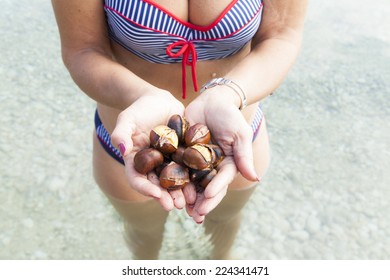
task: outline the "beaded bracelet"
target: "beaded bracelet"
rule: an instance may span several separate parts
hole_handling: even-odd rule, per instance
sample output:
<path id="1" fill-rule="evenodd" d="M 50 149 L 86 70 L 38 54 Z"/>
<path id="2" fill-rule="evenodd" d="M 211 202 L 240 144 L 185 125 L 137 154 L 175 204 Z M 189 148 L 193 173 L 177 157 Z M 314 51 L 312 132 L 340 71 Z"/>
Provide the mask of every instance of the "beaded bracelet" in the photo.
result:
<path id="1" fill-rule="evenodd" d="M 200 89 L 200 93 L 201 93 L 210 88 L 214 87 L 218 85 L 225 85 L 232 89 L 240 98 L 241 102 L 239 109 L 240 110 L 244 109 L 247 105 L 247 98 L 244 92 L 240 86 L 231 80 L 224 78 L 214 78 L 208 82 Z"/>

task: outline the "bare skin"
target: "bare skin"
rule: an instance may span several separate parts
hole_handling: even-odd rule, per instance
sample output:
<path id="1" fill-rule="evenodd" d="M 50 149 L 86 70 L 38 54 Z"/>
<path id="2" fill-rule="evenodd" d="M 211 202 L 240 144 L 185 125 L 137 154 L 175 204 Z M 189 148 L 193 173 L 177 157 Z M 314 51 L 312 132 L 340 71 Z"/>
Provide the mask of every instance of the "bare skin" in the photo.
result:
<path id="1" fill-rule="evenodd" d="M 52 0 L 60 32 L 64 62 L 77 85 L 98 104 L 98 111 L 105 126 L 112 136 L 113 144 L 117 146 L 121 143 L 126 166 L 125 168 L 110 157 L 103 150 L 94 138 L 94 172 L 96 180 L 103 191 L 120 199 L 131 201 L 141 201 L 153 198 L 159 201 L 164 209 L 185 208 L 195 222 L 201 223 L 206 215 L 222 200 L 228 188 L 244 188 L 258 181 L 264 173 L 269 163 L 268 138 L 264 122 L 257 139 L 252 144 L 252 132 L 247 124 L 251 122 L 258 102 L 266 97 L 280 85 L 297 56 L 300 47 L 305 10 L 307 5 L 307 0 L 265 0 L 261 26 L 253 40 L 238 53 L 225 59 L 197 62 L 198 83 L 202 85 L 213 77 L 225 77 L 234 81 L 242 87 L 248 98 L 248 107 L 241 112 L 237 109 L 240 104 L 240 99 L 232 90 L 224 86 L 212 88 L 200 95 L 193 90 L 190 75 L 187 79 L 187 100 L 181 99 L 181 64 L 152 64 L 137 57 L 108 39 L 102 1 L 96 0 Z M 148 145 L 147 136 L 153 127 L 167 121 L 172 114 L 183 114 L 192 124 L 199 122 L 206 124 L 214 135 L 218 135 L 217 142 L 224 150 L 227 156 L 219 169 L 218 174 L 202 195 L 198 195 L 190 184 L 182 190 L 169 192 L 161 188 L 154 176 L 142 176 L 134 170 L 132 161 L 135 153 L 140 149 Z M 153 1 L 184 21 L 203 26 L 212 23 L 231 2 L 230 0 L 180 0 L 176 1 L 162 0 Z"/>

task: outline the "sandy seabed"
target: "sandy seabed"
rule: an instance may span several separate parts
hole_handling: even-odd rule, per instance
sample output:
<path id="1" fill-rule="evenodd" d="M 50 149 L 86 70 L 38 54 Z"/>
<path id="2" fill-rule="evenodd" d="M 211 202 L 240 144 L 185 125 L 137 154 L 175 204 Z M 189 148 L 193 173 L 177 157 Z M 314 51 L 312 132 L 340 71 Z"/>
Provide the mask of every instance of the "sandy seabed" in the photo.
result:
<path id="1" fill-rule="evenodd" d="M 246 218 L 239 233 L 234 250 L 236 257 L 244 259 L 390 259 L 390 83 L 390 35 L 389 22 L 390 6 L 387 0 L 377 0 L 373 6 L 361 0 L 332 2 L 315 0 L 310 2 L 302 50 L 297 62 L 283 84 L 264 104 L 272 148 L 272 162 L 268 173 L 245 209 Z M 91 142 L 95 104 L 74 85 L 61 61 L 57 29 L 49 0 L 20 1 L 0 0 L 2 7 L 0 14 L 0 246 L 0 259 L 126 259 L 131 257 L 122 239 L 120 220 L 94 183 L 91 173 Z M 180 211 L 173 211 L 168 221 L 161 259 L 205 259 L 209 243 L 202 236 L 202 230 Z"/>

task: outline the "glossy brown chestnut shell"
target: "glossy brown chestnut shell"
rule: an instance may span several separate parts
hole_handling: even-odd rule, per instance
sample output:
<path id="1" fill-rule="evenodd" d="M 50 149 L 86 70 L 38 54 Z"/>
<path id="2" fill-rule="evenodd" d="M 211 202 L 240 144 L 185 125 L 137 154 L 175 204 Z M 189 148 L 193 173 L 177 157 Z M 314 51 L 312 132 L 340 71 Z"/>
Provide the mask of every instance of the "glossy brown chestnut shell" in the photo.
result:
<path id="1" fill-rule="evenodd" d="M 184 164 L 183 160 L 183 156 L 185 149 L 185 147 L 183 146 L 179 146 L 175 152 L 171 154 L 171 159 L 175 162 L 182 165 Z"/>
<path id="2" fill-rule="evenodd" d="M 171 190 L 182 188 L 188 183 L 189 183 L 189 176 L 188 169 L 183 166 L 178 164 L 174 162 L 172 162 L 166 166 L 161 172 L 159 177 L 160 179 L 160 184 L 163 188 Z"/>
<path id="3" fill-rule="evenodd" d="M 212 167 L 211 166 L 201 170 L 193 169 L 190 168 L 189 170 L 190 180 L 192 182 L 198 182 L 203 179 L 206 175 L 212 171 Z"/>
<path id="4" fill-rule="evenodd" d="M 146 174 L 150 172 L 154 169 L 164 163 L 164 158 L 163 154 L 159 151 L 153 148 L 146 148 L 136 153 L 135 157 L 134 158 L 134 167 L 136 171 L 142 174 Z"/>
<path id="5" fill-rule="evenodd" d="M 207 186 L 215 176 L 217 174 L 217 170 L 215 169 L 214 169 L 206 175 L 199 183 L 199 184 L 202 188 L 206 188 Z"/>
<path id="6" fill-rule="evenodd" d="M 187 146 L 191 146 L 197 144 L 207 144 L 210 140 L 211 137 L 210 132 L 207 126 L 203 124 L 197 123 L 197 124 L 190 126 L 185 134 L 185 142 Z"/>
<path id="7" fill-rule="evenodd" d="M 172 116 L 171 116 L 168 122 L 167 126 L 174 130 L 175 130 L 176 133 L 178 137 L 180 143 L 184 143 L 184 138 L 185 134 L 189 127 L 189 124 L 187 120 L 183 117 L 177 114 Z"/>
<path id="8" fill-rule="evenodd" d="M 225 157 L 225 155 L 221 147 L 217 145 L 213 144 L 208 144 L 208 146 L 212 149 L 213 153 L 213 167 L 216 168 L 222 161 Z"/>
<path id="9" fill-rule="evenodd" d="M 213 151 L 208 145 L 200 144 L 196 144 L 194 145 L 186 148 L 183 155 L 183 161 L 185 165 L 192 169 L 201 170 L 208 168 L 213 165 Z"/>
<path id="10" fill-rule="evenodd" d="M 160 125 L 156 127 L 150 132 L 150 144 L 155 148 L 164 154 L 170 154 L 176 151 L 176 150 L 178 146 L 178 138 L 176 132 L 172 129 L 165 125 Z"/>

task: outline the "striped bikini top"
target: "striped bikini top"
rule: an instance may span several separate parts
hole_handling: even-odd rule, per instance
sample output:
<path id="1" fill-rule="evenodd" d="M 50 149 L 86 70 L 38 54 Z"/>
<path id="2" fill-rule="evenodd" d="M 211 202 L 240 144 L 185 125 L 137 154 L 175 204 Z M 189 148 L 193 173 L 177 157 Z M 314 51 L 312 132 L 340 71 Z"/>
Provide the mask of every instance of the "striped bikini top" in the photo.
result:
<path id="1" fill-rule="evenodd" d="M 182 76 L 183 98 L 186 98 L 186 67 L 191 65 L 194 90 L 198 90 L 196 75 L 196 61 L 221 59 L 232 55 L 240 51 L 254 36 L 261 22 L 262 0 L 233 0 L 213 23 L 207 26 L 198 26 L 180 19 L 162 7 L 150 0 L 105 0 L 104 5 L 110 38 L 134 54 L 150 62 L 163 64 L 176 63 L 182 63 Z"/>

